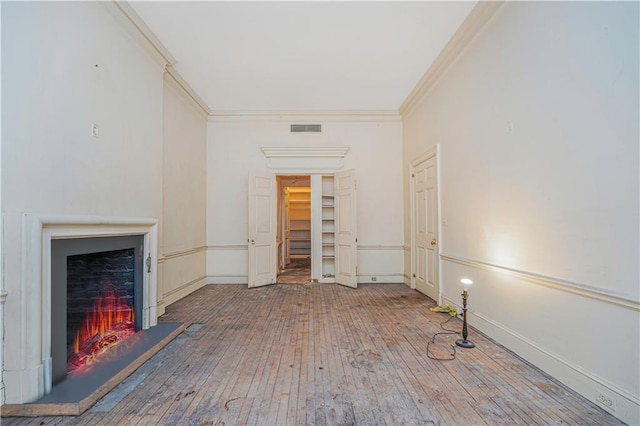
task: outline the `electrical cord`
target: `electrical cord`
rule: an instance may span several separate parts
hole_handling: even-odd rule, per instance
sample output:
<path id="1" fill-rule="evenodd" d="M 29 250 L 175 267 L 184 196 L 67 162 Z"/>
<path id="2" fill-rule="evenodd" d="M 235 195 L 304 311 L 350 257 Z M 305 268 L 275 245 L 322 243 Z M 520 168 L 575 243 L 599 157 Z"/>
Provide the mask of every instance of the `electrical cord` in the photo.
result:
<path id="1" fill-rule="evenodd" d="M 460 334 L 459 331 L 448 329 L 443 326 L 456 316 L 451 316 L 447 320 L 440 323 L 440 328 L 446 331 L 440 332 L 434 334 L 431 340 L 427 345 L 427 354 L 428 358 L 435 360 L 442 361 L 447 361 L 454 360 L 456 356 L 456 349 L 455 345 L 451 344 L 450 345 L 452 352 L 450 353 L 450 357 L 444 358 L 440 358 L 432 355 L 430 351 L 430 345 L 435 344 L 435 340 L 438 335 Z"/>

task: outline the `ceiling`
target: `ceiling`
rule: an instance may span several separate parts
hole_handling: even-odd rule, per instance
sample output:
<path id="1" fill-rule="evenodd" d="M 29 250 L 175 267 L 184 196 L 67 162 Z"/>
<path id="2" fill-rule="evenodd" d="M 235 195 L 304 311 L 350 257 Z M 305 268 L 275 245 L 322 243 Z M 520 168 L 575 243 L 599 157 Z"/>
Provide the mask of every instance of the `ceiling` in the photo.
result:
<path id="1" fill-rule="evenodd" d="M 475 5 L 476 1 L 350 2 L 333 1 L 317 2 L 232 2 L 210 1 L 189 2 L 179 1 L 131 1 L 130 5 L 175 58 L 174 68 L 214 112 L 246 111 L 397 111 L 407 96 Z"/>

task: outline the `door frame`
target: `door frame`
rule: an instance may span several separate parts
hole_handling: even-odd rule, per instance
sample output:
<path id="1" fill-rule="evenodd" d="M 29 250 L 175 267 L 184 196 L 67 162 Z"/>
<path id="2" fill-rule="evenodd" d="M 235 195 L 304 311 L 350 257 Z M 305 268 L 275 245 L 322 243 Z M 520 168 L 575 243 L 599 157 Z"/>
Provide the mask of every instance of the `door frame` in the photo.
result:
<path id="1" fill-rule="evenodd" d="M 311 193 L 311 252 L 310 256 L 311 266 L 311 277 L 313 280 L 314 264 L 317 269 L 317 258 L 314 262 L 314 230 L 315 226 L 313 218 L 314 214 L 313 215 L 314 180 L 313 176 L 334 175 L 337 171 L 324 171 L 324 169 L 297 169 L 293 171 L 289 169 L 273 168 L 269 168 L 270 172 L 273 174 L 277 189 L 277 198 L 282 198 L 284 187 L 283 181 L 290 177 L 303 176 L 309 178 L 309 185 Z M 282 225 L 284 231 L 284 226 L 282 222 L 284 219 L 284 211 L 277 212 L 275 220 L 278 227 L 278 220 Z M 277 199 L 278 208 L 284 209 L 284 199 Z M 275 280 L 277 281 L 277 277 L 281 272 L 279 263 Z M 284 234 L 283 236 L 283 245 L 284 244 Z M 322 188 L 316 188 L 317 191 Z M 321 266 L 321 258 L 320 263 Z"/>
<path id="2" fill-rule="evenodd" d="M 442 214 L 441 191 L 440 164 L 440 145 L 436 144 L 409 162 L 408 172 L 409 180 L 409 205 L 410 237 L 410 244 L 409 248 L 410 254 L 410 288 L 415 289 L 416 260 L 415 262 L 416 249 L 415 234 L 416 229 L 415 204 L 415 179 L 413 175 L 416 167 L 435 157 L 436 177 L 436 197 L 438 206 L 437 211 L 438 218 L 437 223 L 437 243 L 436 250 L 438 270 L 436 276 L 438 283 L 438 298 L 437 303 L 441 305 L 442 299 L 442 272 L 441 251 L 442 241 L 441 237 L 442 233 Z"/>
<path id="3" fill-rule="evenodd" d="M 312 168 L 308 169 L 297 169 L 293 170 L 285 168 L 269 168 L 268 172 L 272 174 L 274 185 L 276 188 L 276 204 L 278 205 L 282 204 L 282 200 L 277 200 L 281 191 L 281 187 L 278 183 L 278 177 L 297 176 L 308 176 L 311 182 L 313 176 L 318 175 L 334 176 L 339 173 L 345 171 L 345 168 L 339 169 Z M 276 213 L 274 219 L 277 235 L 278 217 L 279 215 L 276 207 Z M 312 219 L 312 251 L 311 260 L 313 266 L 313 250 L 314 246 L 313 241 L 313 217 Z M 279 271 L 278 259 L 276 255 L 276 282 Z M 249 272 L 250 264 L 247 264 L 247 273 Z M 252 172 L 262 172 L 262 170 L 255 170 Z M 312 187 L 312 193 L 311 197 L 313 198 L 313 184 Z M 277 243 L 276 244 L 276 250 L 278 250 Z M 356 246 L 356 254 L 357 252 L 357 244 Z M 356 275 L 356 283 L 357 281 L 357 273 Z"/>
<path id="4" fill-rule="evenodd" d="M 285 264 L 281 265 L 279 261 L 277 275 L 279 275 L 282 271 L 281 267 L 287 264 L 290 259 L 290 246 L 289 235 L 287 231 L 288 222 L 287 199 L 286 189 L 294 187 L 309 187 L 311 194 L 313 190 L 311 180 L 312 175 L 299 173 L 293 174 L 283 174 L 275 173 L 276 184 L 278 193 L 276 198 L 278 206 L 276 216 L 277 226 L 281 229 L 276 232 L 281 231 L 282 247 L 277 249 L 282 252 L 282 255 Z M 308 184 L 302 185 L 296 185 L 295 182 L 290 182 L 294 178 L 306 178 Z M 311 232 L 311 239 L 313 237 Z"/>

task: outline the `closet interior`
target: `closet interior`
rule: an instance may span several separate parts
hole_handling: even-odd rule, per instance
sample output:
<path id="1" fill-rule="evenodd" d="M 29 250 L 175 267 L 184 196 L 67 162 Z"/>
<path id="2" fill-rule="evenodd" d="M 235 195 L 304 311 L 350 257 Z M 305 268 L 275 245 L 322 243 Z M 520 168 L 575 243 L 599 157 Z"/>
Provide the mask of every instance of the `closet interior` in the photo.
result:
<path id="1" fill-rule="evenodd" d="M 328 283 L 335 282 L 335 216 L 334 177 L 330 175 L 308 175 L 304 176 L 277 176 L 279 189 L 278 202 L 278 268 L 279 274 L 287 274 L 293 268 L 309 268 L 309 280 Z"/>

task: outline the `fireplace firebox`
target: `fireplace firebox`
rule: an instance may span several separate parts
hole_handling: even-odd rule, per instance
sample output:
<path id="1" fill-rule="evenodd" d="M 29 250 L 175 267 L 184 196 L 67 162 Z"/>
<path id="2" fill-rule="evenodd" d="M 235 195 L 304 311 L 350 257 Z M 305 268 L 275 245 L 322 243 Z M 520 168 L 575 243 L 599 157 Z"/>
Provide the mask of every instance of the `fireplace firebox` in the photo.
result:
<path id="1" fill-rule="evenodd" d="M 118 236 L 65 239 L 52 239 L 51 244 L 51 314 L 52 384 L 59 382 L 69 375 L 89 370 L 95 359 L 142 328 L 142 302 L 143 236 Z"/>

